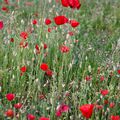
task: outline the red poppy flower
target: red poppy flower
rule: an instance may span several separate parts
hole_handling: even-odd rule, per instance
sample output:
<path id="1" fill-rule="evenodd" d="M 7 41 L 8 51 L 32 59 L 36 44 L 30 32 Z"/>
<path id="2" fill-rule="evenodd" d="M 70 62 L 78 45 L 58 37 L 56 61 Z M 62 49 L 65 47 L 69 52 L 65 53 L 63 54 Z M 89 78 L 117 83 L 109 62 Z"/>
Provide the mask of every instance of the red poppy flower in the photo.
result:
<path id="1" fill-rule="evenodd" d="M 107 90 L 102 90 L 100 91 L 103 96 L 105 96 L 110 92 Z"/>
<path id="2" fill-rule="evenodd" d="M 48 32 L 51 32 L 52 30 L 52 28 L 48 28 Z"/>
<path id="3" fill-rule="evenodd" d="M 46 63 L 42 63 L 40 66 L 40 69 L 44 71 L 47 71 L 48 69 L 48 65 Z"/>
<path id="4" fill-rule="evenodd" d="M 21 32 L 20 35 L 21 38 L 26 39 L 28 38 L 28 33 L 26 32 Z"/>
<path id="5" fill-rule="evenodd" d="M 47 44 L 44 43 L 44 49 L 47 49 Z"/>
<path id="6" fill-rule="evenodd" d="M 4 26 L 3 21 L 0 21 L 0 30 L 2 30 Z"/>
<path id="7" fill-rule="evenodd" d="M 63 104 L 59 106 L 61 107 L 58 109 L 62 111 L 60 112 L 68 112 L 69 108 L 70 109 L 68 105 Z"/>
<path id="8" fill-rule="evenodd" d="M 110 102 L 108 100 L 104 100 L 104 104 L 106 105 Z"/>
<path id="9" fill-rule="evenodd" d="M 41 94 L 40 96 L 39 94 L 39 99 L 42 100 L 46 98 L 47 97 L 43 94 Z"/>
<path id="10" fill-rule="evenodd" d="M 24 66 L 20 68 L 20 71 L 24 73 L 25 71 L 26 73 L 27 68 L 28 67 Z"/>
<path id="11" fill-rule="evenodd" d="M 82 4 L 78 1 L 80 0 L 75 0 L 75 7 L 78 9 L 80 9 L 81 5 Z"/>
<path id="12" fill-rule="evenodd" d="M 72 36 L 75 34 L 71 31 L 67 33 L 71 36 Z"/>
<path id="13" fill-rule="evenodd" d="M 23 76 L 23 73 L 20 73 L 20 76 Z"/>
<path id="14" fill-rule="evenodd" d="M 86 104 L 84 105 L 83 105 L 79 108 L 83 116 L 88 119 L 91 118 L 93 111 L 94 105 L 92 104 Z"/>
<path id="15" fill-rule="evenodd" d="M 120 69 L 119 70 L 118 68 L 117 73 L 120 74 Z"/>
<path id="16" fill-rule="evenodd" d="M 100 76 L 100 81 L 104 81 L 105 80 L 104 76 Z"/>
<path id="17" fill-rule="evenodd" d="M 32 24 L 36 25 L 38 23 L 36 19 L 35 18 L 32 22 Z"/>
<path id="18" fill-rule="evenodd" d="M 78 25 L 79 27 L 79 22 L 78 22 L 75 20 L 70 20 L 70 23 L 73 28 L 77 27 Z"/>
<path id="19" fill-rule="evenodd" d="M 38 50 L 39 52 L 40 49 L 38 44 L 35 45 L 36 50 Z"/>
<path id="20" fill-rule="evenodd" d="M 14 104 L 14 106 L 16 109 L 20 109 L 22 106 L 22 104 L 20 103 L 16 103 L 18 104 Z"/>
<path id="21" fill-rule="evenodd" d="M 45 19 L 45 24 L 47 25 L 51 24 L 51 20 L 48 18 Z"/>
<path id="22" fill-rule="evenodd" d="M 113 116 L 112 114 L 111 119 L 112 120 L 120 120 L 120 116 L 116 115 L 118 116 Z"/>
<path id="23" fill-rule="evenodd" d="M 66 53 L 70 51 L 69 47 L 68 47 L 64 45 L 60 47 L 60 51 L 63 53 Z"/>
<path id="24" fill-rule="evenodd" d="M 13 117 L 14 115 L 14 113 L 12 109 L 8 109 L 5 113 L 6 116 L 9 117 Z"/>
<path id="25" fill-rule="evenodd" d="M 85 78 L 86 81 L 90 81 L 91 80 L 91 76 L 87 75 Z"/>
<path id="26" fill-rule="evenodd" d="M 113 102 L 110 103 L 110 108 L 113 108 L 115 105 L 115 103 Z"/>
<path id="27" fill-rule="evenodd" d="M 80 2 L 78 1 L 80 0 L 69 0 L 69 4 L 71 8 L 74 8 L 79 9 L 81 6 Z"/>
<path id="28" fill-rule="evenodd" d="M 1 11 L 7 12 L 8 10 L 8 8 L 3 6 L 1 9 L 3 10 Z"/>
<path id="29" fill-rule="evenodd" d="M 5 4 L 9 4 L 9 0 L 4 0 Z"/>
<path id="30" fill-rule="evenodd" d="M 40 49 L 38 44 L 35 45 L 36 53 L 36 54 L 40 54 Z"/>
<path id="31" fill-rule="evenodd" d="M 14 42 L 14 38 L 12 38 L 11 37 L 10 42 Z"/>
<path id="32" fill-rule="evenodd" d="M 77 8 L 75 9 L 79 9 L 81 6 L 81 2 L 80 4 L 79 0 L 61 0 L 61 2 L 64 7 L 68 7 L 68 6 L 74 9 Z"/>
<path id="33" fill-rule="evenodd" d="M 59 117 L 63 114 L 62 113 L 61 111 L 56 111 L 56 116 Z"/>
<path id="34" fill-rule="evenodd" d="M 68 18 L 64 16 L 57 16 L 54 18 L 54 22 L 57 24 L 55 25 L 62 25 L 68 22 Z"/>
<path id="35" fill-rule="evenodd" d="M 68 0 L 61 0 L 62 5 L 65 7 L 69 7 L 69 3 Z"/>
<path id="36" fill-rule="evenodd" d="M 42 117 L 40 117 L 39 120 L 50 120 L 50 118 Z"/>
<path id="37" fill-rule="evenodd" d="M 6 95 L 6 97 L 8 101 L 12 101 L 15 97 L 15 94 L 9 93 Z"/>
<path id="38" fill-rule="evenodd" d="M 54 74 L 53 73 L 49 68 L 46 72 L 46 75 L 50 77 Z"/>
<path id="39" fill-rule="evenodd" d="M 27 117 L 28 120 L 35 120 L 36 117 L 34 115 L 30 114 L 28 114 Z"/>
<path id="40" fill-rule="evenodd" d="M 70 108 L 69 107 L 68 105 L 62 104 L 60 105 L 59 105 L 56 112 L 56 116 L 59 117 L 61 116 L 63 112 L 68 112 Z"/>

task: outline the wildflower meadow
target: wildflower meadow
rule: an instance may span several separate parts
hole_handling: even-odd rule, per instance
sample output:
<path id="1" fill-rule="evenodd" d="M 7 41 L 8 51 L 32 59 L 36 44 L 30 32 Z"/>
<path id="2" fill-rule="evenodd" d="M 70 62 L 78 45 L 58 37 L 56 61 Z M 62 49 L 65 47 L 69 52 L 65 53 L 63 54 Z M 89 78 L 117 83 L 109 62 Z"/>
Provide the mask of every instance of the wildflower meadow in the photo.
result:
<path id="1" fill-rule="evenodd" d="M 0 0 L 0 120 L 120 120 L 120 1 L 118 0 Z"/>

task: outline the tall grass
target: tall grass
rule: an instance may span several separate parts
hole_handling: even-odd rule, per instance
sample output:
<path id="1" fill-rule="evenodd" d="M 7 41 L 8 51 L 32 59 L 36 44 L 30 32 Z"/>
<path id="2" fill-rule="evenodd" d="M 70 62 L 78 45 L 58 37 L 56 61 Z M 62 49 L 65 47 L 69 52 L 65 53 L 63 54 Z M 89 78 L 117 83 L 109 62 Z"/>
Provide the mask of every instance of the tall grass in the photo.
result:
<path id="1" fill-rule="evenodd" d="M 33 0 L 33 6 L 25 6 L 25 1 L 19 1 L 19 3 L 11 0 L 12 5 L 8 6 L 9 12 L 0 11 L 0 20 L 4 20 L 4 29 L 0 31 L 0 102 L 0 120 L 6 120 L 7 118 L 4 114 L 6 110 L 10 108 L 14 110 L 19 118 L 15 117 L 11 119 L 27 120 L 26 115 L 29 113 L 34 115 L 38 118 L 41 116 L 49 117 L 53 120 L 80 120 L 85 119 L 82 115 L 78 108 L 81 105 L 89 103 L 103 105 L 103 109 L 99 110 L 95 109 L 93 114 L 90 120 L 109 120 L 111 115 L 120 115 L 120 76 L 117 72 L 120 66 L 120 50 L 118 44 L 120 25 L 119 18 L 120 20 L 119 9 L 120 4 L 118 0 L 105 0 L 98 1 L 98 0 L 93 1 L 81 0 L 81 6 L 80 10 L 74 10 L 74 11 L 70 8 L 66 8 L 62 7 L 60 3 L 57 3 L 53 0 L 37 0 Z M 49 18 L 52 20 L 52 24 L 49 27 L 55 26 L 53 19 L 57 15 L 64 15 L 71 19 L 75 19 L 80 22 L 80 26 L 74 29 L 69 25 L 57 26 L 57 29 L 52 31 L 53 32 L 48 32 L 48 26 L 45 25 L 44 20 L 45 18 Z M 26 48 L 21 48 L 19 44 L 21 40 L 20 36 L 20 32 L 24 31 L 28 32 L 31 27 L 33 29 L 32 33 L 29 33 L 27 41 L 29 46 Z M 61 117 L 56 117 L 55 113 L 58 105 L 64 103 L 69 105 L 70 109 L 68 113 L 64 113 Z M 43 62 L 48 64 L 53 73 L 52 77 L 48 77 L 39 67 Z M 61 53 L 59 47 L 65 43 L 70 48 L 70 52 L 66 53 Z M 15 99 L 11 102 L 7 102 L 5 95 L 8 93 L 13 93 L 16 95 Z M 103 98 L 100 93 L 101 89 L 109 89 L 109 94 Z M 23 104 L 22 108 L 17 112 L 13 106 L 13 105 L 18 102 Z M 25 72 L 23 76 L 20 76 L 20 68 L 25 65 L 27 66 L 27 72 Z M 35 46 L 37 43 L 40 47 L 40 54 L 36 55 L 35 52 Z M 31 22 L 34 18 L 38 20 L 38 25 L 32 25 Z M 112 102 L 116 103 L 114 108 L 110 108 L 109 105 Z M 91 76 L 90 82 L 85 80 L 86 76 Z M 103 75 L 105 78 L 105 80 L 101 82 L 99 78 Z M 48 47 L 45 51 L 43 48 L 44 43 L 46 43 Z M 71 31 L 75 34 L 71 36 L 67 33 Z M 110 102 L 108 104 L 104 104 L 104 100 L 108 100 Z M 45 96 L 45 99 L 40 99 L 41 94 Z M 0 1 L 0 8 L 5 5 Z M 14 38 L 14 42 L 10 42 L 10 38 Z M 15 8 L 14 4 L 19 5 Z M 69 92 L 69 96 L 65 95 Z M 35 13 L 39 14 L 36 17 Z M 45 57 L 45 53 L 48 55 Z M 78 42 L 74 41 L 78 40 Z"/>

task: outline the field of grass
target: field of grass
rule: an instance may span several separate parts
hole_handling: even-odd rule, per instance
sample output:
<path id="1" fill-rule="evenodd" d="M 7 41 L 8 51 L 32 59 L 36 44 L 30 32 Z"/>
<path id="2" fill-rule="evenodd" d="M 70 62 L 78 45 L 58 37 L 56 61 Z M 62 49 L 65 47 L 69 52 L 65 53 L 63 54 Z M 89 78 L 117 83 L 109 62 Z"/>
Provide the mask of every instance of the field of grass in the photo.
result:
<path id="1" fill-rule="evenodd" d="M 80 0 L 81 6 L 79 10 L 68 7 L 63 7 L 61 4 L 61 0 L 9 0 L 9 4 L 5 4 L 5 0 L 0 0 L 0 21 L 3 21 L 4 27 L 0 31 L 0 120 L 50 120 L 86 120 L 80 109 L 81 105 L 93 104 L 94 106 L 90 120 L 120 120 L 120 117 L 117 119 L 112 119 L 111 116 L 120 116 L 120 1 L 118 0 Z M 74 29 L 70 24 L 56 25 L 53 18 L 59 15 L 63 15 L 70 19 L 78 21 L 80 25 Z M 67 108 L 61 112 L 61 116 L 55 115 L 61 105 Z M 42 70 L 41 66 L 44 62 L 49 66 L 49 71 Z M 13 100 L 9 101 L 6 95 L 10 93 L 14 94 Z M 45 19 L 48 18 L 53 22 L 49 25 L 45 25 Z M 23 39 L 20 34 L 23 32 L 27 32 L 27 39 Z M 68 46 L 68 51 L 64 52 L 61 50 L 61 46 Z M 22 104 L 22 107 L 18 110 L 14 105 L 18 103 Z M 14 115 L 9 115 L 8 110 L 12 110 Z M 105 90 L 109 93 L 103 95 L 101 91 Z M 32 23 L 33 19 L 37 21 L 37 25 Z M 35 118 L 28 118 L 28 115 L 35 116 Z M 44 116 L 47 119 L 39 119 Z M 8 10 L 3 10 L 4 6 Z M 25 66 L 25 70 L 23 70 Z"/>

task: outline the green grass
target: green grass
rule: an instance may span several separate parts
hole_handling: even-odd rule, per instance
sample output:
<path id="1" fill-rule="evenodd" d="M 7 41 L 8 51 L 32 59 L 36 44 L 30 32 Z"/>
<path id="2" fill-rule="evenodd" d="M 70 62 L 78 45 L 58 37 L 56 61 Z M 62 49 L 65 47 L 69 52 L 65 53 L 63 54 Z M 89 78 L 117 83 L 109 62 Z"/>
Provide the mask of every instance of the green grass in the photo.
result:
<path id="1" fill-rule="evenodd" d="M 55 3 L 54 0 L 50 3 L 46 0 L 34 0 L 34 7 L 24 6 L 24 2 L 20 1 L 18 9 L 13 6 L 9 6 L 9 12 L 7 13 L 0 11 L 0 20 L 3 20 L 5 25 L 3 30 L 0 31 L 0 83 L 1 87 L 0 98 L 0 120 L 4 120 L 8 119 L 4 116 L 4 112 L 11 107 L 15 111 L 13 105 L 18 102 L 23 103 L 23 107 L 18 111 L 15 112 L 20 115 L 19 120 L 26 120 L 27 113 L 31 113 L 37 117 L 37 120 L 41 116 L 49 117 L 53 120 L 80 120 L 84 119 L 78 107 L 84 104 L 91 103 L 96 103 L 98 100 L 98 104 L 103 105 L 103 109 L 98 111 L 96 108 L 90 120 L 108 120 L 111 115 L 120 115 L 120 83 L 120 75 L 117 74 L 117 70 L 120 65 L 120 48 L 118 45 L 118 39 L 120 39 L 120 8 L 119 10 L 120 4 L 119 0 L 99 0 L 90 1 L 86 0 L 81 0 L 82 5 L 80 9 L 73 12 L 71 8 L 64 8 L 59 4 Z M 64 25 L 57 28 L 57 31 L 53 31 L 50 33 L 47 32 L 48 27 L 44 23 L 44 19 L 47 17 L 51 19 L 57 15 L 65 15 L 71 19 L 75 19 L 80 22 L 80 26 L 74 29 L 69 26 L 71 25 Z M 20 36 L 20 32 L 24 31 L 28 31 L 29 27 L 35 28 L 34 32 L 30 34 L 27 40 L 29 47 L 25 49 L 18 47 L 21 40 Z M 57 106 L 62 103 L 64 103 L 70 106 L 70 111 L 64 114 L 59 118 L 55 117 L 55 113 Z M 42 62 L 44 62 L 48 64 L 53 73 L 52 77 L 45 76 L 44 72 L 39 69 L 39 67 Z M 65 42 L 66 42 L 66 45 L 70 47 L 70 52 L 66 54 L 60 53 L 59 46 Z M 8 93 L 12 93 L 16 94 L 15 100 L 9 103 L 4 96 Z M 100 89 L 108 89 L 109 93 L 106 97 L 102 98 L 100 96 Z M 104 105 L 104 100 L 107 99 L 111 102 L 115 102 L 115 108 L 109 108 L 109 105 Z M 20 73 L 20 69 L 23 65 L 27 65 L 27 71 L 21 78 Z M 39 55 L 34 54 L 34 50 L 37 43 L 41 48 Z M 66 38 L 67 31 L 74 31 L 76 35 Z M 38 26 L 32 26 L 30 22 L 34 19 L 38 19 Z M 86 83 L 85 78 L 88 74 L 92 76 L 92 80 L 87 82 Z M 44 93 L 46 97 L 44 100 L 40 100 L 38 96 Z M 105 75 L 105 81 L 100 82 L 100 75 Z M 43 43 L 46 43 L 48 46 L 47 50 L 43 50 Z M 12 36 L 15 40 L 13 44 L 8 42 Z M 68 91 L 71 95 L 65 98 L 65 93 Z M 99 75 L 97 72 L 99 66 L 101 70 Z M 114 75 L 110 78 L 110 72 L 112 71 Z M 47 57 L 43 57 L 45 52 L 48 53 Z M 33 14 L 36 12 L 39 13 L 37 17 Z M 55 25 L 54 22 L 49 26 L 53 27 Z M 73 42 L 76 40 L 80 41 L 77 43 Z M 0 0 L 1 7 L 3 5 Z M 14 116 L 13 120 L 17 120 Z"/>

